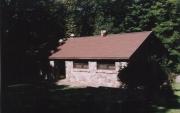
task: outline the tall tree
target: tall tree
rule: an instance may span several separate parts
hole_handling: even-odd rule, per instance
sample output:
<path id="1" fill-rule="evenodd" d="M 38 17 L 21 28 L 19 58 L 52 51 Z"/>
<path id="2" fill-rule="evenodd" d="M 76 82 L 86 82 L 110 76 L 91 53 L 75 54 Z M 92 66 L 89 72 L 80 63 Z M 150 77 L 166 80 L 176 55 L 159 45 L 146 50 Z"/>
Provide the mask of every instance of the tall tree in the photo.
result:
<path id="1" fill-rule="evenodd" d="M 28 0 L 24 1 L 20 0 L 8 0 L 4 2 L 3 15 L 3 29 L 4 36 L 3 45 L 4 51 L 3 51 L 6 76 L 9 81 L 18 81 L 20 82 L 32 80 L 32 79 L 37 80 L 38 75 L 39 73 L 39 69 L 38 62 L 44 62 L 46 61 L 41 59 L 47 59 L 49 51 L 53 48 L 59 37 L 57 36 L 61 33 L 63 37 L 64 25 L 59 23 L 63 21 L 63 6 L 60 4 L 56 5 L 54 1 L 50 0 Z M 60 13 L 58 13 L 61 12 L 61 16 Z"/>
<path id="2" fill-rule="evenodd" d="M 72 34 L 75 34 L 77 37 L 79 34 L 78 30 L 79 31 L 77 19 L 78 18 L 77 15 L 77 10 L 78 12 L 77 8 L 77 4 L 78 4 L 77 0 L 69 0 L 65 1 L 62 1 L 65 6 L 66 10 L 65 15 L 66 13 L 65 20 L 66 25 L 65 28 L 66 32 L 65 30 L 65 36 L 68 37 Z"/>
<path id="3" fill-rule="evenodd" d="M 153 8 L 154 10 L 154 16 L 158 17 L 157 18 L 157 24 L 154 30 L 156 34 L 160 39 L 167 49 L 168 49 L 169 53 L 168 59 L 167 66 L 171 71 L 178 73 L 180 73 L 180 46 L 179 48 L 180 42 L 180 14 L 178 11 L 178 0 L 176 1 L 167 1 L 159 0 L 155 5 Z M 151 11 L 153 11 L 152 9 Z M 155 11 L 156 9 L 156 13 Z"/>

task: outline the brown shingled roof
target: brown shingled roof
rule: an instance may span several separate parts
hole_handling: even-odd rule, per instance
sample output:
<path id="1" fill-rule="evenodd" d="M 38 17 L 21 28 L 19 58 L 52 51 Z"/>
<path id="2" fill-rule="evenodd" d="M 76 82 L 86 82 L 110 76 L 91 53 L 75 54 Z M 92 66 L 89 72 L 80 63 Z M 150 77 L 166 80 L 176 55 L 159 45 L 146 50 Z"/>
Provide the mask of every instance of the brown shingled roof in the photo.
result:
<path id="1" fill-rule="evenodd" d="M 110 34 L 104 37 L 100 36 L 96 36 L 82 37 L 69 38 L 65 43 L 66 44 L 61 45 L 57 48 L 60 50 L 52 54 L 49 58 L 50 59 L 129 59 L 131 56 L 139 47 L 144 41 L 151 33 L 151 31 L 145 31 L 143 32 L 124 33 L 120 34 Z"/>

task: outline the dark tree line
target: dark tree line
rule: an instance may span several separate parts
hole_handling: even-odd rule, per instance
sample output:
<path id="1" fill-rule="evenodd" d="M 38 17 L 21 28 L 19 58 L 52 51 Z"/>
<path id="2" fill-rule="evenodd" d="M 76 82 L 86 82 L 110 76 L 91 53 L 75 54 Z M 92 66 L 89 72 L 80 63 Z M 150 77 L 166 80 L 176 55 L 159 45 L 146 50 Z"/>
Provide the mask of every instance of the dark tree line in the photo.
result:
<path id="1" fill-rule="evenodd" d="M 73 32 L 76 36 L 97 35 L 101 29 L 106 29 L 110 33 L 132 32 L 136 31 L 153 30 L 155 34 L 161 41 L 168 50 L 169 55 L 162 65 L 171 72 L 179 73 L 180 71 L 180 4 L 179 0 L 109 0 L 25 0 L 4 0 L 2 3 L 3 11 L 2 15 L 3 27 L 2 34 L 3 32 L 3 68 L 6 81 L 17 82 L 25 82 L 31 80 L 39 80 L 40 69 L 47 70 L 48 60 L 48 56 L 52 50 L 56 47 L 60 38 L 68 37 Z"/>

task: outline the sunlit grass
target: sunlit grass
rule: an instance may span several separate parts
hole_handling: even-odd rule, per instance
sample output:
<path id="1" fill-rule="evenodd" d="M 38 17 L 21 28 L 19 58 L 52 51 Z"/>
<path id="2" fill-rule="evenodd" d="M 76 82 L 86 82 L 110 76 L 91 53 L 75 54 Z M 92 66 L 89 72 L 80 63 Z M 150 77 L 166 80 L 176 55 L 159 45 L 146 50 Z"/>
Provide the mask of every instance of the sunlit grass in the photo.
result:
<path id="1" fill-rule="evenodd" d="M 174 93 L 174 94 L 179 97 L 177 99 L 178 103 L 180 103 L 180 83 L 174 83 L 173 85 Z M 165 113 L 180 113 L 180 109 L 170 109 Z M 180 106 L 180 105 L 179 105 L 179 106 Z"/>
<path id="2" fill-rule="evenodd" d="M 171 109 L 166 112 L 167 113 L 180 113 L 180 110 L 178 109 Z"/>
<path id="3" fill-rule="evenodd" d="M 180 96 L 180 83 L 174 83 L 173 86 L 174 92 L 175 90 L 175 95 Z"/>

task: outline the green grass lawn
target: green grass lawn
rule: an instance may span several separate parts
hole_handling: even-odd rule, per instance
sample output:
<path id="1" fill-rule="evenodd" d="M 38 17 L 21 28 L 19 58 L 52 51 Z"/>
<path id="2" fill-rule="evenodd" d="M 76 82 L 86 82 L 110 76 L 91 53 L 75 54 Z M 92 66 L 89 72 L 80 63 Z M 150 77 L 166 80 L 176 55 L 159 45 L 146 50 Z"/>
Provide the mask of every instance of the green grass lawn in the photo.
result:
<path id="1" fill-rule="evenodd" d="M 156 99 L 152 101 L 146 99 L 142 92 L 143 91 L 131 91 L 112 88 L 107 88 L 103 87 L 99 88 L 94 88 L 90 87 L 86 88 L 68 88 L 65 86 L 46 85 L 43 84 L 39 85 L 30 85 L 14 87 L 9 87 L 8 89 L 6 105 L 6 113 L 42 113 L 40 112 L 47 113 L 180 113 L 180 84 L 173 84 L 174 96 L 168 96 L 165 91 L 161 96 L 156 97 Z M 147 96 L 151 96 L 150 94 Z"/>

